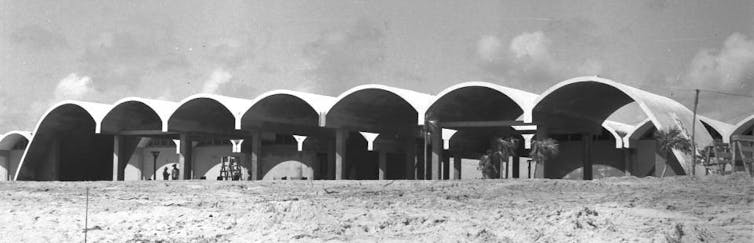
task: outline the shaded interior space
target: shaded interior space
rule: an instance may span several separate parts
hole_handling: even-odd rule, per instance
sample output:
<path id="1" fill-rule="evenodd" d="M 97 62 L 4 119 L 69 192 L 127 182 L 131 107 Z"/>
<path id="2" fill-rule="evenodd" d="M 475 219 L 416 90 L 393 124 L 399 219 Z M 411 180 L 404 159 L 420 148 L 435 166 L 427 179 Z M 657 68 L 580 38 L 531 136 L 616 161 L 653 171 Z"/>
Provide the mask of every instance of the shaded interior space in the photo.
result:
<path id="1" fill-rule="evenodd" d="M 524 147 L 524 139 L 519 133 L 510 127 L 479 127 L 475 128 L 463 128 L 458 130 L 450 140 L 449 150 L 444 151 L 441 170 L 443 179 L 449 179 L 452 166 L 448 163 L 454 163 L 456 157 L 463 159 L 469 159 L 477 161 L 489 150 L 494 150 L 494 139 L 499 138 L 507 138 L 512 137 L 519 141 L 519 145 L 508 158 L 504 158 L 504 164 L 499 163 L 492 163 L 497 172 L 493 178 L 506 178 L 520 178 L 522 173 L 520 172 L 519 165 L 516 161 L 520 157 L 528 157 L 528 151 Z M 508 169 L 501 168 L 507 165 Z"/>
<path id="2" fill-rule="evenodd" d="M 544 166 L 544 178 L 577 178 L 579 174 L 585 180 L 606 176 L 619 176 L 624 174 L 626 165 L 629 161 L 624 151 L 615 148 L 615 138 L 602 127 L 605 119 L 623 107 L 635 101 L 622 91 L 612 86 L 598 82 L 589 81 L 574 83 L 561 87 L 544 97 L 534 108 L 532 112 L 533 122 L 539 125 L 538 137 L 542 135 L 556 140 L 559 144 L 559 154 L 553 158 L 548 159 Z"/>
<path id="3" fill-rule="evenodd" d="M 261 132 L 261 153 L 258 154 L 259 158 L 259 178 L 263 180 L 291 180 L 312 179 L 314 180 L 331 178 L 333 173 L 331 164 L 328 155 L 330 139 L 325 137 L 307 137 L 302 146 L 302 151 L 298 151 L 298 143 L 291 134 L 268 132 Z M 242 151 L 250 151 L 252 147 L 251 137 L 249 140 L 244 140 Z"/>
<path id="4" fill-rule="evenodd" d="M 454 127 L 447 127 L 442 123 L 453 122 L 461 123 L 468 122 L 508 122 L 512 124 L 519 120 L 524 111 L 517 102 L 499 91 L 488 87 L 476 86 L 469 86 L 456 89 L 441 96 L 430 106 L 426 113 L 426 121 L 437 122 L 443 128 L 453 129 L 457 131 L 450 140 L 449 150 L 435 149 L 435 153 L 442 150 L 438 170 L 440 179 L 451 179 L 451 172 L 460 174 L 453 178 L 460 179 L 462 172 L 453 170 L 461 170 L 462 166 L 454 164 L 466 159 L 479 160 L 483 154 L 493 147 L 493 139 L 513 137 L 520 141 L 519 146 L 515 152 L 514 158 L 505 158 L 506 162 L 502 164 L 498 162 L 493 163 L 496 172 L 492 178 L 520 177 L 518 156 L 525 156 L 524 140 L 520 133 L 506 125 L 484 126 L 471 123 Z M 427 164 L 428 170 L 432 171 L 432 163 Z M 429 147 L 442 146 L 442 144 L 431 144 Z M 512 169 L 504 169 L 500 166 L 505 166 Z"/>
<path id="5" fill-rule="evenodd" d="M 517 103 L 507 96 L 502 94 L 498 91 L 485 87 L 464 87 L 445 94 L 433 104 L 428 110 L 426 116 L 428 120 L 447 121 L 499 121 L 504 120 L 513 121 L 523 114 L 523 110 Z"/>
<path id="6" fill-rule="evenodd" d="M 391 138 L 386 136 L 378 136 L 374 142 L 374 147 L 372 151 L 368 151 L 368 146 L 367 141 L 359 132 L 350 132 L 347 139 L 347 143 L 345 169 L 346 175 L 345 179 L 362 180 L 375 180 L 379 179 L 380 167 L 380 156 L 384 156 L 385 164 L 384 170 L 385 175 L 384 179 L 405 179 L 407 171 L 407 163 L 405 147 L 405 139 L 397 136 Z"/>
<path id="7" fill-rule="evenodd" d="M 532 112 L 533 121 L 538 124 L 544 125 L 548 133 L 559 133 L 563 134 L 578 133 L 586 133 L 599 134 L 601 125 L 609 116 L 622 107 L 635 101 L 622 91 L 612 86 L 597 82 L 580 82 L 571 84 L 561 87 L 542 99 L 534 108 Z"/>
<path id="8" fill-rule="evenodd" d="M 28 145 L 29 141 L 27 137 L 18 133 L 8 133 L 0 141 L 0 181 L 12 181 L 25 150 Z"/>
<path id="9" fill-rule="evenodd" d="M 416 145 L 418 113 L 414 107 L 401 97 L 387 90 L 371 88 L 357 91 L 343 98 L 334 105 L 326 115 L 326 124 L 328 128 L 332 128 L 332 133 L 336 135 L 333 156 L 335 160 L 336 180 L 339 176 L 345 179 L 414 179 L 416 153 L 414 149 Z M 373 151 L 368 151 L 368 142 L 359 132 L 380 133 L 373 142 Z M 341 175 L 337 175 L 338 166 L 341 166 Z M 342 144 L 336 139 L 343 139 Z M 340 143 L 343 148 L 337 148 Z M 338 158 L 344 158 L 339 163 Z M 339 137 L 340 132 L 343 136 Z"/>
<path id="10" fill-rule="evenodd" d="M 222 103 L 210 98 L 195 98 L 181 105 L 171 116 L 168 122 L 168 131 L 208 132 L 225 133 L 233 132 L 235 125 L 235 118 L 231 112 Z"/>
<path id="11" fill-rule="evenodd" d="M 560 153 L 554 157 L 546 161 L 544 174 L 545 178 L 580 179 L 584 178 L 584 163 L 583 159 L 584 155 L 584 134 L 551 134 L 550 138 L 557 140 L 559 144 Z M 619 176 L 624 176 L 627 169 L 627 150 L 616 148 L 616 139 L 607 129 L 602 128 L 601 133 L 597 135 L 589 135 L 591 140 L 592 178 L 599 178 Z"/>
<path id="12" fill-rule="evenodd" d="M 50 180 L 73 181 L 111 180 L 112 176 L 112 163 L 113 141 L 112 136 L 95 134 L 95 122 L 86 110 L 75 104 L 64 104 L 51 111 L 40 124 L 34 139 L 30 145 L 18 176 L 18 180 Z"/>
<path id="13" fill-rule="evenodd" d="M 279 94 L 269 96 L 255 103 L 243 116 L 241 121 L 242 129 L 250 129 L 283 126 L 291 126 L 318 127 L 319 123 L 319 114 L 305 101 L 295 96 L 287 94 Z"/>
<path id="14" fill-rule="evenodd" d="M 330 109 L 326 116 L 327 126 L 329 127 L 348 128 L 354 130 L 373 132 L 386 132 L 384 131 L 404 132 L 400 130 L 414 130 L 417 126 L 417 119 L 418 113 L 409 103 L 399 96 L 387 91 L 379 89 L 365 89 L 353 93 L 343 98 Z"/>
<path id="15" fill-rule="evenodd" d="M 710 134 L 714 141 L 721 142 L 723 141 L 723 137 L 721 133 L 716 129 L 713 127 L 708 123 L 700 120 L 700 121 L 704 127 L 705 131 Z"/>
<path id="16" fill-rule="evenodd" d="M 127 130 L 143 130 L 162 131 L 162 123 L 161 119 L 155 111 L 147 105 L 141 102 L 135 101 L 127 101 L 116 106 L 103 118 L 101 125 L 101 133 L 115 133 Z"/>

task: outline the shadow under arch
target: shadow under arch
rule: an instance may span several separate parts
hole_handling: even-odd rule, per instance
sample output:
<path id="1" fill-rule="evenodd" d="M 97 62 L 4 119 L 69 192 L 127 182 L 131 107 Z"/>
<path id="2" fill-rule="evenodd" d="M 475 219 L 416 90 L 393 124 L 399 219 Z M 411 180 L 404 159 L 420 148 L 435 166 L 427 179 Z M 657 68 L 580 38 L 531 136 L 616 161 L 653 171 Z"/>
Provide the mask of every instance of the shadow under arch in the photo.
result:
<path id="1" fill-rule="evenodd" d="M 693 120 L 691 111 L 681 104 L 671 99 L 596 76 L 578 77 L 561 82 L 548 89 L 537 99 L 531 113 L 525 118 L 540 125 L 539 130 L 546 134 L 598 134 L 601 125 L 609 115 L 625 105 L 635 101 L 657 129 L 667 130 L 673 128 L 679 128 L 686 133 L 690 133 L 692 124 L 701 129 L 702 124 Z M 686 163 L 691 157 L 678 151 L 673 152 L 680 165 L 686 171 L 690 169 Z M 697 142 L 703 144 L 712 143 L 710 134 L 698 133 Z M 553 175 L 545 174 L 549 178 Z"/>
<path id="2" fill-rule="evenodd" d="M 134 97 L 130 97 L 119 100 L 114 104 L 112 109 L 108 112 L 102 120 L 101 125 L 100 132 L 105 133 L 115 133 L 126 130 L 146 130 L 167 131 L 167 122 L 171 114 L 177 107 L 177 103 L 173 102 L 140 98 Z"/>
<path id="3" fill-rule="evenodd" d="M 58 104 L 46 112 L 42 119 L 37 125 L 31 141 L 22 158 L 15 176 L 15 180 L 39 180 L 46 181 L 50 180 L 73 181 L 106 180 L 112 179 L 112 163 L 113 141 L 112 137 L 95 133 L 100 121 L 110 108 L 110 105 L 76 101 L 66 101 Z"/>
<path id="4" fill-rule="evenodd" d="M 186 98 L 180 102 L 178 106 L 172 113 L 167 123 L 167 131 L 176 132 L 182 132 L 195 131 L 211 133 L 225 133 L 240 129 L 240 118 L 252 102 L 249 100 L 210 94 L 198 94 Z"/>

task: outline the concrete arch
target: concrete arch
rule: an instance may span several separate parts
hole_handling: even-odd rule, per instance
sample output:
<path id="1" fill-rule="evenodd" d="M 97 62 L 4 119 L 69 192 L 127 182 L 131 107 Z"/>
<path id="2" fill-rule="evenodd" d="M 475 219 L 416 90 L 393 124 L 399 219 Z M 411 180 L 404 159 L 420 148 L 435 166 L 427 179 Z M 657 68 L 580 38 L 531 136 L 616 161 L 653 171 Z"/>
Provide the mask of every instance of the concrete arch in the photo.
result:
<path id="1" fill-rule="evenodd" d="M 167 131 L 167 123 L 172 113 L 179 105 L 174 102 L 134 97 L 127 97 L 115 102 L 111 110 L 105 116 L 102 120 L 100 128 L 96 133 L 104 132 L 115 132 L 126 129 L 133 130 L 159 130 L 165 132 Z"/>
<path id="2" fill-rule="evenodd" d="M 244 113 L 253 105 L 251 100 L 204 93 L 190 96 L 182 100 L 171 114 L 168 120 L 166 130 L 171 131 L 218 131 L 237 130 L 241 128 L 241 119 Z"/>
<path id="3" fill-rule="evenodd" d="M 730 139 L 731 136 L 736 135 L 746 135 L 750 132 L 754 131 L 754 114 L 743 119 L 733 126 L 733 130 L 731 131 L 727 137 Z"/>
<path id="4" fill-rule="evenodd" d="M 111 156 L 112 152 L 112 139 L 96 135 L 95 131 L 99 130 L 100 122 L 111 108 L 112 105 L 78 101 L 62 101 L 46 111 L 36 126 L 28 146 L 22 157 L 14 176 L 14 180 L 24 179 L 43 180 L 63 180 L 74 179 L 90 180 L 109 179 L 110 174 L 103 174 L 98 173 L 103 171 L 110 172 L 111 163 L 97 163 L 102 157 Z M 76 174 L 77 166 L 92 166 L 83 170 L 83 173 L 93 172 L 89 174 Z M 65 151 L 61 146 L 71 147 L 75 151 L 68 154 L 60 154 Z M 73 164 L 74 159 L 68 160 L 60 157 L 83 158 L 81 163 Z M 105 151 L 96 151 L 103 148 Z"/>
<path id="5" fill-rule="evenodd" d="M 401 120 L 412 120 L 413 125 L 424 124 L 424 119 L 423 114 L 429 105 L 433 97 L 430 95 L 409 90 L 389 86 L 374 84 L 367 84 L 358 86 L 346 91 L 337 97 L 335 101 L 325 115 L 325 126 L 332 127 L 357 126 L 354 124 L 377 124 L 390 126 Z"/>
<path id="6" fill-rule="evenodd" d="M 729 143 L 729 139 L 732 132 L 735 128 L 733 125 L 720 121 L 701 115 L 696 115 L 700 121 L 704 126 L 705 130 L 715 139 L 721 139 L 725 143 Z"/>
<path id="7" fill-rule="evenodd" d="M 628 132 L 628 134 L 624 137 L 623 142 L 625 147 L 628 148 L 634 148 L 634 142 L 639 140 L 643 136 L 650 130 L 654 128 L 654 124 L 652 123 L 650 119 L 646 119 L 634 126 L 634 128 Z"/>
<path id="8" fill-rule="evenodd" d="M 623 137 L 618 133 L 618 129 L 616 129 L 616 125 L 614 123 L 616 122 L 606 121 L 602 124 L 602 128 L 603 128 L 609 132 L 613 137 L 615 141 L 615 148 L 619 149 L 624 147 L 623 142 Z"/>
<path id="9" fill-rule="evenodd" d="M 323 115 L 336 102 L 334 97 L 295 91 L 285 90 L 275 90 L 261 94 L 251 102 L 251 106 L 243 115 L 241 119 L 241 128 L 255 127 L 259 127 L 266 123 L 284 124 L 310 126 L 320 126 L 323 122 Z"/>
<path id="10" fill-rule="evenodd" d="M 20 162 L 21 157 L 26 149 L 31 137 L 31 133 L 26 131 L 11 131 L 0 136 L 0 181 L 12 180 L 15 172 Z M 22 145 L 22 147 L 18 148 L 15 147 Z"/>
<path id="11" fill-rule="evenodd" d="M 692 124 L 701 129 L 703 125 L 698 121 L 694 121 L 692 112 L 681 104 L 671 99 L 642 90 L 607 79 L 594 76 L 586 76 L 571 79 L 561 82 L 546 90 L 536 101 L 531 113 L 526 115 L 526 121 L 542 124 L 547 123 L 544 129 L 551 131 L 595 132 L 608 116 L 621 107 L 632 102 L 636 102 L 642 110 L 649 118 L 657 129 L 664 130 L 677 127 L 690 134 Z M 674 154 L 685 171 L 689 170 L 686 161 L 691 157 L 674 150 Z M 697 137 L 697 143 L 703 145 L 712 144 L 712 137 L 705 133 L 700 133 Z"/>
<path id="12" fill-rule="evenodd" d="M 523 114 L 530 110 L 537 95 L 535 94 L 486 82 L 471 81 L 454 85 L 445 89 L 436 95 L 428 107 L 424 115 L 425 119 L 454 120 L 523 120 Z M 488 114 L 493 117 L 468 117 L 471 116 L 478 116 L 482 114 Z M 455 114 L 447 114 L 449 110 L 457 110 Z M 489 112 L 495 110 L 506 111 L 502 113 Z M 453 107 L 454 103 L 463 103 L 456 105 L 462 107 Z M 459 99 L 463 101 L 454 101 Z"/>
<path id="13" fill-rule="evenodd" d="M 0 135 L 0 150 L 9 150 L 13 148 L 17 143 L 25 141 L 28 143 L 30 140 L 32 136 L 31 132 L 15 130 L 16 131 L 11 131 L 6 133 L 2 135 Z"/>

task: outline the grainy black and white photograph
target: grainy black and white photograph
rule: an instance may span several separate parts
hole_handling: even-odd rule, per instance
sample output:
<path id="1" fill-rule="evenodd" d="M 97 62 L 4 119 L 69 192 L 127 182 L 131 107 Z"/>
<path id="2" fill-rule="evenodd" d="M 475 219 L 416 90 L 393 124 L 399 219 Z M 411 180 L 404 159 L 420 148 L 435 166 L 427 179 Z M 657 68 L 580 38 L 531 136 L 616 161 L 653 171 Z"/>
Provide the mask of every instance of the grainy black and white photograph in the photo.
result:
<path id="1" fill-rule="evenodd" d="M 754 0 L 663 0 L 385 0 L 266 0 L 242 1 L 156 0 L 152 1 L 28 0 L 0 0 L 0 242 L 754 242 Z"/>

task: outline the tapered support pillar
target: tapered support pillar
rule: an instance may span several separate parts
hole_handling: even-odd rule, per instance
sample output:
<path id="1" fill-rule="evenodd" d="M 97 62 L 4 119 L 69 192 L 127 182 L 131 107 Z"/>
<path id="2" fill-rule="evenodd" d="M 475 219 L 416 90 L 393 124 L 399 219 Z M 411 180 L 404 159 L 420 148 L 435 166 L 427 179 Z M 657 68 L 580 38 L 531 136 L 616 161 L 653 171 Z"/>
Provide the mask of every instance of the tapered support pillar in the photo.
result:
<path id="1" fill-rule="evenodd" d="M 512 178 L 520 178 L 520 156 L 517 154 L 512 156 L 511 167 L 512 165 Z"/>
<path id="2" fill-rule="evenodd" d="M 260 172 L 261 160 L 262 151 L 261 140 L 262 139 L 261 132 L 257 131 L 254 131 L 251 136 L 251 140 L 250 163 L 250 180 L 256 181 L 257 180 L 261 180 Z"/>
<path id="3" fill-rule="evenodd" d="M 441 135 L 441 128 L 436 126 L 430 126 L 431 131 L 430 132 L 431 148 L 432 152 L 431 161 L 431 180 L 437 180 L 441 179 L 441 162 L 443 155 L 443 141 Z"/>
<path id="4" fill-rule="evenodd" d="M 453 157 L 453 179 L 458 180 L 462 179 L 461 178 L 462 166 L 462 159 L 459 154 L 455 154 Z"/>
<path id="5" fill-rule="evenodd" d="M 192 142 L 188 134 L 184 133 L 180 135 L 180 144 L 179 163 L 180 177 L 185 180 L 193 179 L 191 174 L 193 170 L 192 165 Z"/>
<path id="6" fill-rule="evenodd" d="M 386 179 L 387 167 L 386 157 L 386 152 L 382 151 L 379 151 L 378 153 L 379 173 L 379 180 L 383 180 Z"/>
<path id="7" fill-rule="evenodd" d="M 341 129 L 336 129 L 336 145 L 335 168 L 335 179 L 340 180 L 344 179 L 344 169 L 346 157 L 346 142 L 348 134 L 347 130 Z"/>
<path id="8" fill-rule="evenodd" d="M 0 150 L 0 181 L 7 181 L 11 180 L 11 171 L 10 164 L 11 164 L 9 160 L 10 158 L 10 151 L 6 150 Z"/>
<path id="9" fill-rule="evenodd" d="M 582 136 L 583 148 L 583 179 L 586 180 L 592 180 L 593 176 L 592 171 L 592 154 L 591 152 L 593 136 L 590 134 L 583 134 Z"/>
<path id="10" fill-rule="evenodd" d="M 112 172 L 112 181 L 124 180 L 124 173 L 123 168 L 127 161 L 124 161 L 126 157 L 125 152 L 125 137 L 121 135 L 113 135 L 113 141 Z"/>

